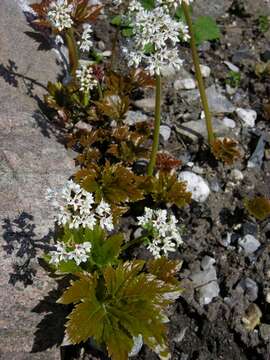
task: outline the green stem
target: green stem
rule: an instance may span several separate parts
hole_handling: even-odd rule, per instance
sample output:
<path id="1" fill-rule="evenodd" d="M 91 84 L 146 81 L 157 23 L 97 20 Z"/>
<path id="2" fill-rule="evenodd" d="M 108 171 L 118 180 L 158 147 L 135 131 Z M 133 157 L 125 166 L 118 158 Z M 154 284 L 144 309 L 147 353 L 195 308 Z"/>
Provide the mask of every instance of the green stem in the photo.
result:
<path id="1" fill-rule="evenodd" d="M 119 37 L 120 28 L 119 25 L 116 29 L 113 39 L 112 44 L 111 57 L 110 68 L 113 72 L 114 69 L 116 53 L 116 49 L 118 37 Z"/>
<path id="2" fill-rule="evenodd" d="M 189 29 L 190 39 L 190 43 L 192 52 L 192 56 L 195 69 L 195 74 L 198 84 L 201 100 L 204 111 L 206 124 L 208 135 L 208 141 L 210 146 L 212 145 L 215 139 L 212 123 L 212 118 L 210 110 L 203 80 L 201 72 L 199 58 L 197 50 L 195 37 L 193 27 L 192 21 L 189 10 L 189 5 L 184 1 L 182 1 L 182 6 L 186 20 Z"/>
<path id="3" fill-rule="evenodd" d="M 74 36 L 74 32 L 72 28 L 71 28 L 67 30 L 65 36 L 66 42 L 67 48 L 68 46 L 69 57 L 70 71 L 72 76 L 75 77 L 76 73 L 76 71 L 78 68 L 79 62 L 79 58 L 77 44 Z"/>
<path id="4" fill-rule="evenodd" d="M 150 158 L 150 160 L 147 171 L 147 175 L 152 176 L 153 174 L 156 162 L 156 156 L 158 151 L 159 141 L 160 124 L 161 120 L 161 77 L 160 75 L 156 75 L 156 85 L 155 106 L 155 115 L 154 132 L 152 148 Z"/>

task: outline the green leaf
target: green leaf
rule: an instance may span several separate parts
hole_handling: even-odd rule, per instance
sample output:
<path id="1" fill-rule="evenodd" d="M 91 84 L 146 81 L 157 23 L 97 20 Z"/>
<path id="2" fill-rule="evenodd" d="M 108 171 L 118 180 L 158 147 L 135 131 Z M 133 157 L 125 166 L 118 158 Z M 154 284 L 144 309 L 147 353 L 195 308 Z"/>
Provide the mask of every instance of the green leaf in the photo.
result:
<path id="1" fill-rule="evenodd" d="M 66 329 L 69 340 L 74 344 L 84 341 L 91 337 L 99 344 L 105 344 L 109 355 L 114 360 L 126 360 L 133 345 L 133 337 L 141 334 L 146 344 L 155 351 L 157 347 L 161 348 L 164 355 L 168 354 L 166 335 L 166 327 L 164 323 L 164 314 L 167 306 L 176 298 L 170 294 L 179 292 L 179 285 L 169 284 L 143 271 L 144 261 L 138 260 L 118 265 L 116 268 L 109 266 L 103 269 L 101 277 L 96 274 L 94 276 L 78 274 L 79 280 L 71 283 L 71 287 L 66 290 L 59 302 L 65 304 L 74 303 L 76 306 L 69 316 Z"/>
<path id="2" fill-rule="evenodd" d="M 174 285 L 179 284 L 179 283 L 175 276 L 176 276 L 182 265 L 182 261 L 176 260 L 169 260 L 164 256 L 162 257 L 157 259 L 149 260 L 147 264 L 147 268 L 150 273 L 154 275 L 159 279 L 167 283 L 176 284 Z"/>
<path id="3" fill-rule="evenodd" d="M 111 24 L 116 26 L 120 26 L 122 22 L 122 17 L 121 15 L 117 15 L 111 20 Z"/>
<path id="4" fill-rule="evenodd" d="M 140 0 L 141 3 L 143 7 L 147 10 L 153 10 L 155 7 L 155 0 Z"/>
<path id="5" fill-rule="evenodd" d="M 177 7 L 175 14 L 176 19 L 179 21 L 183 21 L 184 23 L 186 22 L 184 12 L 182 7 L 181 5 Z"/>
<path id="6" fill-rule="evenodd" d="M 79 272 L 82 272 L 83 270 L 79 265 L 78 266 L 74 260 L 69 260 L 67 261 L 63 261 L 58 264 L 57 268 L 56 273 L 67 274 L 75 274 Z"/>
<path id="7" fill-rule="evenodd" d="M 83 299 L 85 299 L 91 297 L 95 295 L 95 290 L 97 283 L 97 276 L 86 275 L 84 274 L 80 274 L 79 276 L 79 280 L 73 281 L 71 281 L 71 286 L 66 290 L 62 296 L 57 302 L 63 304 L 67 304 L 67 305 L 72 303 L 75 304 L 79 302 Z"/>
<path id="8" fill-rule="evenodd" d="M 219 28 L 217 24 L 213 18 L 209 16 L 201 16 L 196 19 L 194 23 L 194 27 L 195 37 L 197 45 L 199 45 L 205 41 L 209 41 L 219 39 L 221 35 Z"/>
<path id="9" fill-rule="evenodd" d="M 145 45 L 143 50 L 145 54 L 152 54 L 155 50 L 154 44 L 153 43 L 149 43 Z"/>
<path id="10" fill-rule="evenodd" d="M 129 27 L 125 28 L 122 30 L 122 35 L 125 37 L 132 37 L 133 35 L 133 29 Z"/>
<path id="11" fill-rule="evenodd" d="M 269 217 L 270 215 L 270 199 L 268 199 L 262 196 L 257 196 L 251 199 L 246 199 L 244 202 L 245 207 L 251 216 L 254 216 L 257 220 L 261 220 L 262 221 Z"/>
<path id="12" fill-rule="evenodd" d="M 124 239 L 122 234 L 117 234 L 107 238 L 105 236 L 95 237 L 92 243 L 92 249 L 90 258 L 93 263 L 99 267 L 103 267 L 107 265 L 116 264 L 121 250 L 121 246 Z"/>

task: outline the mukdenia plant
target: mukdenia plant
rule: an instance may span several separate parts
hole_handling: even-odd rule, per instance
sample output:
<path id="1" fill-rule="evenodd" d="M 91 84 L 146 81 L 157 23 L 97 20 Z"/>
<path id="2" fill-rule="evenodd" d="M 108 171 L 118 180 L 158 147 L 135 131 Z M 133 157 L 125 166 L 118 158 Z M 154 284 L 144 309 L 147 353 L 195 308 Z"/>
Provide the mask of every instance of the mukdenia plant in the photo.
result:
<path id="1" fill-rule="evenodd" d="M 181 166 L 181 162 L 165 151 L 158 151 L 161 110 L 162 80 L 170 68 L 180 69 L 184 63 L 178 50 L 180 42 L 190 40 L 199 87 L 206 116 L 210 144 L 215 155 L 229 164 L 238 157 L 234 142 L 227 139 L 215 139 L 211 126 L 210 114 L 200 73 L 189 11 L 190 1 L 154 0 L 114 1 L 112 5 L 124 14 L 115 23 L 118 27 L 116 35 L 124 34 L 128 36 L 121 40 L 123 54 L 128 66 L 124 74 L 114 69 L 116 38 L 110 63 L 103 62 L 95 47 L 93 23 L 101 12 L 102 5 L 89 5 L 88 0 L 43 0 L 38 4 L 31 5 L 36 15 L 33 25 L 38 30 L 48 34 L 59 44 L 63 44 L 68 48 L 69 66 L 68 73 L 63 82 L 49 83 L 45 99 L 50 108 L 54 109 L 68 130 L 67 145 L 77 151 L 76 161 L 77 171 L 61 190 L 49 190 L 47 196 L 56 213 L 55 223 L 57 231 L 54 248 L 44 256 L 55 275 L 72 278 L 69 288 L 65 290 L 59 302 L 74 305 L 66 326 L 66 335 L 72 344 L 87 342 L 90 338 L 114 360 L 126 360 L 133 351 L 134 344 L 140 339 L 163 359 L 170 357 L 166 335 L 167 307 L 179 297 L 182 288 L 176 277 L 182 261 L 167 259 L 173 252 L 175 256 L 182 243 L 181 227 L 174 214 L 175 209 L 184 207 L 191 202 L 191 193 L 187 191 L 186 183 L 178 180 L 176 169 Z M 126 118 L 137 90 L 156 86 L 155 115 L 154 124 L 144 119 Z M 138 238 L 126 223 L 131 217 L 136 221 L 131 224 L 142 234 Z M 175 15 L 179 6 L 183 7 L 187 25 Z M 140 246 L 143 251 L 141 258 L 134 260 L 134 246 Z M 139 170 L 139 163 L 145 166 Z"/>
<path id="2" fill-rule="evenodd" d="M 179 70 L 183 64 L 183 60 L 179 56 L 177 45 L 182 37 L 183 41 L 188 39 L 187 28 L 182 22 L 178 22 L 172 17 L 170 5 L 175 5 L 175 2 L 157 1 L 155 5 L 149 10 L 145 9 L 139 0 L 132 0 L 129 5 L 127 18 L 132 30 L 132 36 L 123 51 L 128 60 L 128 65 L 137 67 L 141 65 L 144 66 L 145 70 L 155 77 L 156 81 L 155 121 L 153 141 L 152 149 L 147 173 L 151 176 L 154 171 L 156 161 L 156 157 L 158 149 L 160 125 L 161 119 L 161 97 L 162 77 L 166 67 L 173 67 Z"/>

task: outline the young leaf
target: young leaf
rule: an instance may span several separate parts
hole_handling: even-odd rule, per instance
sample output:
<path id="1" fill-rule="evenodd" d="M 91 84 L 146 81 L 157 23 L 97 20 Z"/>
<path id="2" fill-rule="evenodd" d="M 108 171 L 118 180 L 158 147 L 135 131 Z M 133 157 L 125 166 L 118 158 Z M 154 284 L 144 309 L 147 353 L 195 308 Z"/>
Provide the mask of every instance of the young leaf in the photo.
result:
<path id="1" fill-rule="evenodd" d="M 155 177 L 148 179 L 145 183 L 145 187 L 146 193 L 150 193 L 153 199 L 158 205 L 163 204 L 168 204 L 172 205 L 174 204 L 179 207 L 183 207 L 191 202 L 191 193 L 187 191 L 186 183 L 178 180 L 176 174 L 172 174 L 164 172 L 159 172 Z"/>
<path id="2" fill-rule="evenodd" d="M 238 143 L 235 141 L 231 139 L 227 138 L 218 138 L 216 139 L 215 139 L 211 149 L 213 153 L 217 160 L 222 160 L 225 164 L 232 165 L 235 161 L 239 159 L 241 155 L 238 148 L 237 147 Z"/>
<path id="3" fill-rule="evenodd" d="M 270 215 L 270 200 L 266 198 L 261 196 L 257 196 L 256 198 L 250 199 L 245 200 L 244 204 L 246 208 L 250 215 L 254 216 L 257 220 L 261 220 L 262 221 L 269 217 Z"/>
<path id="4" fill-rule="evenodd" d="M 75 176 L 76 180 L 81 183 L 81 186 L 90 192 L 94 192 L 96 195 L 96 201 L 100 201 L 102 198 L 111 204 L 121 205 L 126 202 L 132 202 L 140 200 L 144 198 L 143 191 L 141 188 L 144 178 L 136 175 L 129 169 L 125 167 L 120 163 L 112 165 L 107 161 L 104 167 L 93 166 L 86 169 L 79 170 Z"/>
<path id="5" fill-rule="evenodd" d="M 156 168 L 161 171 L 168 172 L 169 172 L 181 166 L 181 161 L 175 158 L 171 155 L 168 153 L 164 152 L 160 152 L 157 154 L 156 163 Z"/>
<path id="6" fill-rule="evenodd" d="M 197 45 L 199 45 L 203 42 L 205 41 L 209 41 L 219 39 L 221 35 L 218 27 L 215 21 L 212 17 L 208 16 L 199 16 L 194 23 L 194 27 L 195 37 Z"/>

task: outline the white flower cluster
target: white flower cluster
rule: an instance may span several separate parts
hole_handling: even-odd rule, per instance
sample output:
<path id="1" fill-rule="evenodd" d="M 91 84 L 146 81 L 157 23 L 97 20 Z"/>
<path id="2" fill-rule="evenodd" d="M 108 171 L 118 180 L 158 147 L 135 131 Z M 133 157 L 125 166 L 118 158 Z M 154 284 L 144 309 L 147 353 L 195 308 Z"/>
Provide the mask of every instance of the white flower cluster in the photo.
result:
<path id="1" fill-rule="evenodd" d="M 56 246 L 56 250 L 50 252 L 51 260 L 50 258 L 50 263 L 53 264 L 57 265 L 62 261 L 74 260 L 78 266 L 81 262 L 86 262 L 88 258 L 91 251 L 92 246 L 90 242 L 85 242 L 81 244 L 75 244 L 75 248 L 71 248 L 66 244 L 61 242 L 57 242 Z"/>
<path id="2" fill-rule="evenodd" d="M 80 69 L 76 70 L 76 76 L 80 83 L 80 91 L 84 92 L 88 92 L 97 86 L 98 82 L 96 78 L 94 77 L 93 73 L 93 69 L 91 65 L 82 65 Z"/>
<path id="3" fill-rule="evenodd" d="M 79 43 L 80 50 L 84 52 L 88 52 L 93 45 L 93 43 L 91 39 L 92 31 L 93 33 L 92 26 L 89 24 L 88 23 L 84 29 L 81 39 L 81 40 Z"/>
<path id="4" fill-rule="evenodd" d="M 144 215 L 138 218 L 138 224 L 144 229 L 148 231 L 153 238 L 147 246 L 148 250 L 152 253 L 155 258 L 158 258 L 162 255 L 168 256 L 168 252 L 175 252 L 178 246 L 183 242 L 179 231 L 176 225 L 178 222 L 174 215 L 169 215 L 167 210 L 161 210 L 163 209 L 155 210 L 146 207 Z"/>
<path id="5" fill-rule="evenodd" d="M 76 184 L 70 179 L 59 193 L 49 189 L 47 199 L 52 200 L 52 204 L 58 212 L 56 220 L 57 224 L 62 225 L 68 224 L 69 228 L 77 229 L 82 226 L 91 230 L 98 224 L 104 229 L 111 232 L 114 228 L 112 215 L 110 205 L 102 200 L 96 208 L 93 208 L 94 200 L 93 194 L 88 192 L 81 188 L 79 184 Z"/>
<path id="6" fill-rule="evenodd" d="M 188 4 L 189 5 L 193 0 L 161 0 L 157 0 L 157 4 L 160 5 L 174 6 L 176 8 L 184 2 Z M 126 1 L 120 0 L 114 0 L 112 1 L 113 5 L 120 6 L 118 5 L 124 4 L 122 3 Z"/>
<path id="7" fill-rule="evenodd" d="M 73 21 L 71 15 L 73 10 L 73 6 L 72 4 L 68 4 L 68 0 L 56 0 L 50 4 L 47 15 L 48 20 L 52 23 L 52 25 L 60 31 L 62 31 L 65 29 L 71 28 L 73 24 Z"/>
<path id="8" fill-rule="evenodd" d="M 176 47 L 180 40 L 180 32 L 184 35 L 184 39 L 188 40 L 188 33 L 187 28 L 184 24 L 173 19 L 168 11 L 167 6 L 157 6 L 152 10 L 145 10 L 138 0 L 132 0 L 129 7 L 129 16 L 133 29 L 133 36 L 131 40 L 131 46 L 123 49 L 128 59 L 128 65 L 137 67 L 141 64 L 146 65 L 146 70 L 152 75 L 160 75 L 162 72 L 162 68 L 166 66 L 172 66 L 178 69 L 182 66 L 183 60 L 179 58 L 177 47 Z"/>

